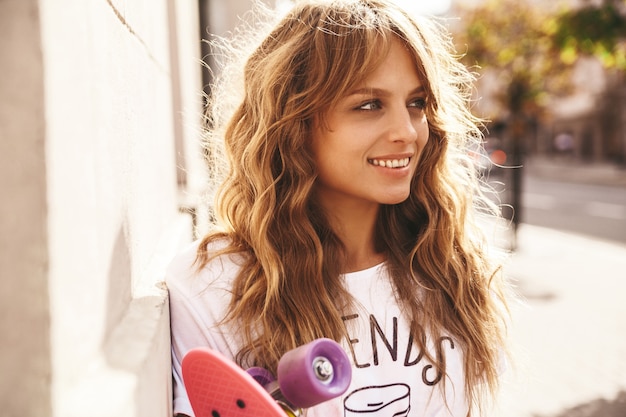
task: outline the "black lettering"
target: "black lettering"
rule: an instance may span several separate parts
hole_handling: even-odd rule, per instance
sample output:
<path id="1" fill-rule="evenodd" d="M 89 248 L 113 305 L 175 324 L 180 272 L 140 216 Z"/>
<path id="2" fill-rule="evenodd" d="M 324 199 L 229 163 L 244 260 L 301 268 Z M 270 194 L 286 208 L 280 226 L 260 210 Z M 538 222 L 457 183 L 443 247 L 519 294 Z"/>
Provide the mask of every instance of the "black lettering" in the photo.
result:
<path id="1" fill-rule="evenodd" d="M 379 363 L 376 332 L 378 334 L 387 348 L 394 362 L 397 360 L 398 352 L 398 344 L 397 337 L 398 321 L 396 317 L 393 317 L 393 338 L 391 343 L 390 343 L 376 319 L 373 315 L 370 315 L 371 340 L 374 360 L 374 365 L 378 365 Z"/>
<path id="2" fill-rule="evenodd" d="M 435 377 L 432 381 L 428 377 L 428 371 L 434 366 L 429 364 L 424 367 L 422 371 L 422 380 L 426 385 L 431 386 L 432 386 L 438 383 L 442 378 L 442 373 L 440 369 L 435 369 L 436 371 Z"/>
<path id="3" fill-rule="evenodd" d="M 359 339 L 354 339 L 350 338 L 348 326 L 345 326 L 346 330 L 346 334 L 348 335 L 349 348 L 355 365 L 358 368 L 366 368 L 372 365 L 368 363 L 362 364 L 358 362 L 354 349 L 353 345 L 359 343 Z M 359 314 L 351 314 L 353 315 L 342 316 L 342 319 L 345 325 L 346 321 L 355 319 L 359 318 Z"/>
<path id="4" fill-rule="evenodd" d="M 413 329 L 409 333 L 408 345 L 406 351 L 404 362 L 404 366 L 408 367 L 413 366 L 420 362 L 424 355 L 422 349 L 419 350 L 416 358 L 411 361 L 411 354 L 413 350 L 414 343 L 415 337 Z M 417 346 L 423 347 L 426 343 L 426 339 L 425 334 L 421 326 L 418 326 L 418 337 L 420 337 L 421 343 Z"/>
<path id="5" fill-rule="evenodd" d="M 454 349 L 455 347 L 453 340 L 448 336 L 444 336 L 439 338 L 435 346 L 436 352 L 436 360 L 437 362 L 435 378 L 431 380 L 428 378 L 427 374 L 430 369 L 433 368 L 433 365 L 427 365 L 423 368 L 422 373 L 422 379 L 425 384 L 431 386 L 437 384 L 442 379 L 443 375 L 446 371 L 446 359 L 445 350 L 443 345 L 445 341 L 449 342 L 451 349 Z"/>

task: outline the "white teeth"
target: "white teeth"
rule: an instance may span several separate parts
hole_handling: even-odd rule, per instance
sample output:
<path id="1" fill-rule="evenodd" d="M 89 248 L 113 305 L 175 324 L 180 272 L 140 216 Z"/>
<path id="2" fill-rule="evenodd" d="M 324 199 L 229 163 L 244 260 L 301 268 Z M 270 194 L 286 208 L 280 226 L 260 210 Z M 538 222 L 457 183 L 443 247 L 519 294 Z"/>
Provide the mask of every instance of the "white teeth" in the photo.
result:
<path id="1" fill-rule="evenodd" d="M 378 166 L 390 168 L 399 168 L 408 166 L 410 159 L 411 158 L 402 158 L 404 159 L 383 160 L 373 159 L 369 160 L 370 163 L 376 166 Z"/>

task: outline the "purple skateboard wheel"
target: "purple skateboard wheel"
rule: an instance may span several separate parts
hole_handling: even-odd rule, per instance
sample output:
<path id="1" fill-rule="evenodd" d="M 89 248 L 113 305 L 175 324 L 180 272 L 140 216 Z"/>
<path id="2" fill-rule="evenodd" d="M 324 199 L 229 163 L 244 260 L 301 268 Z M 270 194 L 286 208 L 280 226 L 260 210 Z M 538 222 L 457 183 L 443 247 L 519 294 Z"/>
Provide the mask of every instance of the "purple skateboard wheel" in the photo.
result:
<path id="1" fill-rule="evenodd" d="M 281 391 L 287 401 L 296 407 L 303 408 L 308 408 L 341 395 L 346 391 L 351 381 L 352 372 L 349 358 L 339 344 L 330 339 L 321 338 L 285 353 L 278 364 L 277 375 Z"/>
<path id="2" fill-rule="evenodd" d="M 276 379 L 270 371 L 264 368 L 260 367 L 251 367 L 245 371 L 254 378 L 261 386 L 265 387 L 272 382 L 276 380 Z"/>

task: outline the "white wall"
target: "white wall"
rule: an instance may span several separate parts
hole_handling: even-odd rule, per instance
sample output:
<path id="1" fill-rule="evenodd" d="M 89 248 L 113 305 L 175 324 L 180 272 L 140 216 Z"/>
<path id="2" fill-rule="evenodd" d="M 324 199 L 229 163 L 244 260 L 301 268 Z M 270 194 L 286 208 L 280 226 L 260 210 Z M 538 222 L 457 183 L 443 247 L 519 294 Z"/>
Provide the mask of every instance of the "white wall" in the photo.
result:
<path id="1" fill-rule="evenodd" d="M 166 289 L 160 284 L 164 268 L 179 247 L 192 239 L 190 216 L 180 214 L 181 196 L 190 192 L 188 177 L 203 178 L 203 168 L 198 145 L 200 125 L 199 36 L 197 2 L 184 0 L 3 0 L 0 4 L 0 53 L 4 75 L 0 79 L 0 184 L 3 190 L 0 225 L 0 276 L 4 285 L 0 298 L 0 332 L 3 338 L 0 359 L 0 400 L 3 416 L 166 416 L 170 414 L 169 323 Z M 193 206 L 197 200 L 187 198 L 184 204 Z"/>

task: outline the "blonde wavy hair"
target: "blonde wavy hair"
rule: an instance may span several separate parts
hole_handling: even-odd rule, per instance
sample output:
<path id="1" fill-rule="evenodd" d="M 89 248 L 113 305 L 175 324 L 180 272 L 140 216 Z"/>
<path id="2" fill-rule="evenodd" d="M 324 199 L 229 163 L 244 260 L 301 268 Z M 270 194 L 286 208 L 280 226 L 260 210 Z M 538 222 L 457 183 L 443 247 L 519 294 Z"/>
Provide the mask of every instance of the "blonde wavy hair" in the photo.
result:
<path id="1" fill-rule="evenodd" d="M 197 261 L 200 269 L 217 256 L 229 253 L 245 254 L 239 274 L 234 280 L 227 321 L 241 329 L 244 342 L 237 360 L 274 369 L 283 352 L 321 336 L 340 340 L 346 335 L 342 314 L 353 301 L 342 285 L 343 245 L 330 226 L 326 214 L 313 198 L 317 172 L 310 146 L 312 121 L 367 77 L 383 59 L 393 39 L 400 39 L 414 56 L 428 98 L 426 112 L 431 134 L 417 167 L 409 199 L 399 204 L 381 206 L 375 239 L 389 269 L 398 300 L 412 323 L 415 342 L 426 353 L 424 328 L 434 339 L 451 333 L 463 349 L 466 390 L 470 407 L 481 406 L 487 393 L 495 391 L 505 334 L 503 311 L 505 303 L 501 274 L 489 257 L 475 221 L 475 212 L 489 208 L 466 150 L 482 140 L 478 121 L 469 110 L 473 77 L 459 61 L 445 28 L 433 20 L 411 16 L 388 0 L 310 0 L 298 2 L 255 47 L 244 64 L 242 95 L 236 94 L 232 67 L 227 67 L 215 84 L 209 114 L 209 154 L 214 165 L 225 159 L 228 163 L 214 204 L 215 227 L 201 242 Z M 211 243 L 221 239 L 229 243 L 225 249 L 215 252 Z M 251 30 L 234 36 L 238 51 Z M 237 104 L 230 113 L 223 110 L 234 96 Z M 428 357 L 437 368 L 446 367 L 438 358 Z M 233 43 L 219 43 L 231 55 Z"/>

